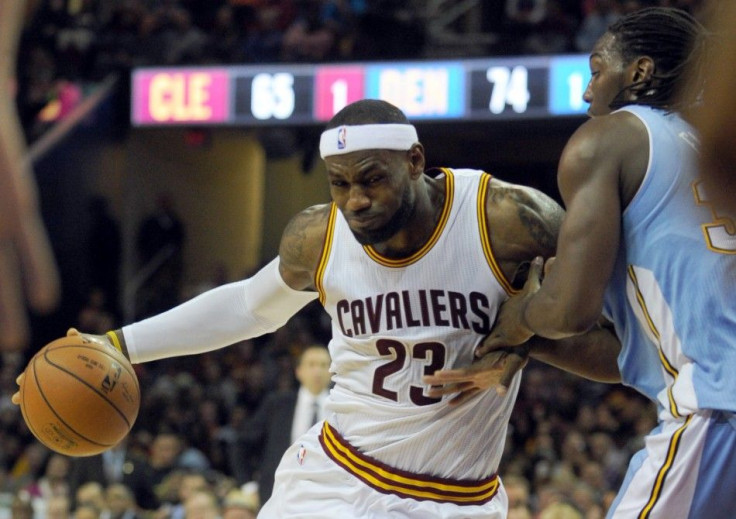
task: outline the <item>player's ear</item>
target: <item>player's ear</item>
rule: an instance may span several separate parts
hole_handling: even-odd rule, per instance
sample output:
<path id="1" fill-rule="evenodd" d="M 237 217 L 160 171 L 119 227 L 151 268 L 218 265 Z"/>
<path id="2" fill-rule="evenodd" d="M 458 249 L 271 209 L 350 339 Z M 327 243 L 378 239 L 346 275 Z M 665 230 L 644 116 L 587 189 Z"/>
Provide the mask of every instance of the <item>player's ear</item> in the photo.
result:
<path id="1" fill-rule="evenodd" d="M 641 56 L 632 63 L 630 70 L 632 75 L 631 82 L 634 83 L 647 82 L 651 80 L 655 70 L 655 64 L 653 59 L 648 56 Z"/>
<path id="2" fill-rule="evenodd" d="M 420 143 L 415 143 L 408 152 L 409 156 L 411 171 L 411 175 L 412 179 L 417 179 L 422 175 L 425 169 L 425 155 L 423 145 Z"/>

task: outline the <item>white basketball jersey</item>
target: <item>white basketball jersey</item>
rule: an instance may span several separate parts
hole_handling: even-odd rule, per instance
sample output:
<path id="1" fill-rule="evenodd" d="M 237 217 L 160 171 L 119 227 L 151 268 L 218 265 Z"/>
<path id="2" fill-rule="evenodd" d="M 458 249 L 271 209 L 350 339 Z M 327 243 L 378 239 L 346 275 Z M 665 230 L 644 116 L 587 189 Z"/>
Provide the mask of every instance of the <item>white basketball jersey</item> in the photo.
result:
<path id="1" fill-rule="evenodd" d="M 423 248 L 404 260 L 383 257 L 371 247 L 360 245 L 334 204 L 316 280 L 322 303 L 332 319 L 333 337 L 329 346 L 335 385 L 329 397 L 327 422 L 357 450 L 394 469 L 440 477 L 462 479 L 480 479 L 496 473 L 503 449 L 508 421 L 517 393 L 520 377 L 518 373 L 504 398 L 491 389 L 458 406 L 448 406 L 449 397 L 433 399 L 426 396 L 428 388 L 420 378 L 437 370 L 470 366 L 475 346 L 489 333 L 499 306 L 512 291 L 493 256 L 487 229 L 495 223 L 486 221 L 484 206 L 491 176 L 479 171 L 442 169 L 437 176 L 445 180 L 445 204 L 436 229 Z"/>

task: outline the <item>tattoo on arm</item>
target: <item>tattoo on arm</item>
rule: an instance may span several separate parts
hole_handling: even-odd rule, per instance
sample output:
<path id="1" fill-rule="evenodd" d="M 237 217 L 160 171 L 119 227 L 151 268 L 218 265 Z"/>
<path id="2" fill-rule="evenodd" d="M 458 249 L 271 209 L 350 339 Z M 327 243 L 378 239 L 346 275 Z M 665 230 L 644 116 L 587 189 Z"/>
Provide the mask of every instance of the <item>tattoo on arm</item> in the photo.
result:
<path id="1" fill-rule="evenodd" d="M 293 268 L 304 271 L 311 271 L 315 268 L 321 254 L 321 246 L 323 242 L 329 213 L 329 205 L 313 207 L 301 212 L 291 220 L 284 231 L 279 249 L 279 254 L 283 262 Z"/>
<path id="2" fill-rule="evenodd" d="M 559 227 L 549 225 L 553 222 L 543 219 L 536 211 L 531 211 L 529 207 L 520 204 L 518 207 L 518 215 L 521 222 L 524 227 L 529 233 L 532 238 L 539 244 L 540 248 L 546 251 L 554 251 L 556 247 L 557 235 L 553 230 Z"/>

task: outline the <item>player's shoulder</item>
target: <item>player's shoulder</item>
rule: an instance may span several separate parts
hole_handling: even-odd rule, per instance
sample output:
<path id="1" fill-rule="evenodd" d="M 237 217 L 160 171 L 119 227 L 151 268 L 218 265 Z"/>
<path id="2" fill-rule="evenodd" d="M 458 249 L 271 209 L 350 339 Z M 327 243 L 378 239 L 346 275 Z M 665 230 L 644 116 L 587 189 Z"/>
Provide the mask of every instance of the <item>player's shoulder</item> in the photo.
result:
<path id="1" fill-rule="evenodd" d="M 332 205 L 328 203 L 312 206 L 301 211 L 291 218 L 282 235 L 279 250 L 282 271 L 286 269 L 298 272 L 311 273 L 316 266 L 320 258 L 330 216 Z"/>
<path id="2" fill-rule="evenodd" d="M 493 178 L 490 183 L 486 206 L 486 214 L 488 219 L 492 242 L 500 254 L 501 249 L 508 249 L 508 257 L 525 256 L 529 254 L 549 256 L 554 253 L 557 237 L 564 215 L 564 210 L 553 198 L 538 189 Z"/>
<path id="3" fill-rule="evenodd" d="M 505 212 L 518 213 L 525 210 L 533 211 L 545 217 L 556 214 L 561 213 L 562 209 L 556 201 L 548 195 L 540 190 L 533 187 L 509 182 L 494 177 L 490 180 L 486 206 L 487 212 Z"/>
<path id="4" fill-rule="evenodd" d="M 573 133 L 566 146 L 564 153 L 576 155 L 579 160 L 594 160 L 616 156 L 624 156 L 635 148 L 643 146 L 648 142 L 648 130 L 643 118 L 634 111 L 625 109 L 616 111 L 610 114 L 591 118 L 584 123 Z"/>

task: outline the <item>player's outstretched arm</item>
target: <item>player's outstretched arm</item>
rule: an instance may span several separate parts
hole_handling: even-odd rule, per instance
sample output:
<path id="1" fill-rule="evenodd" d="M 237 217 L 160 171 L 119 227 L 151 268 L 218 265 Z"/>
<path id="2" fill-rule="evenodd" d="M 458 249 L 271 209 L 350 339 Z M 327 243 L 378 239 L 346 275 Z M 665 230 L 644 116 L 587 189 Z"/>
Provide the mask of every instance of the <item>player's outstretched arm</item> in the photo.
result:
<path id="1" fill-rule="evenodd" d="M 224 347 L 237 342 L 272 332 L 284 325 L 294 314 L 317 297 L 314 287 L 314 273 L 320 257 L 328 220 L 329 206 L 316 206 L 305 210 L 294 217 L 285 230 L 281 240 L 280 255 L 248 279 L 220 286 L 204 293 L 166 312 L 108 333 L 106 338 L 129 357 L 133 364 L 176 356 L 196 354 Z"/>

